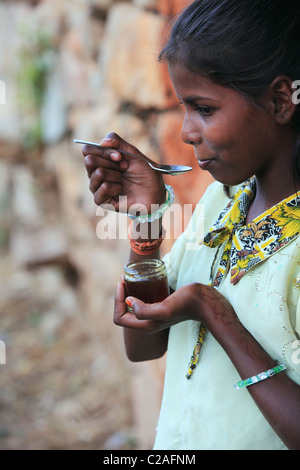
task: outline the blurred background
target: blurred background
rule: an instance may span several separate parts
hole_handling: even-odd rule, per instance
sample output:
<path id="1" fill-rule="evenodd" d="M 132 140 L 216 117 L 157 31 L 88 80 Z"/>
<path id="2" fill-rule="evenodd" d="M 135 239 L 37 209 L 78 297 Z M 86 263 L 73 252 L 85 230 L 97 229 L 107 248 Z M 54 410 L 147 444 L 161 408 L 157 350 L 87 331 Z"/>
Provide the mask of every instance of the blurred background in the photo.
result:
<path id="1" fill-rule="evenodd" d="M 182 118 L 165 66 L 157 63 L 157 55 L 167 35 L 170 18 L 190 2 L 182 0 L 42 0 L 38 1 L 2 0 L 0 4 L 0 252 L 0 342 L 5 348 L 0 359 L 0 449 L 152 449 L 160 404 L 166 358 L 149 363 L 131 364 L 125 357 L 121 329 L 113 325 L 112 318 L 114 291 L 128 257 L 128 242 L 121 229 L 117 237 L 99 237 L 101 222 L 108 221 L 108 214 L 96 208 L 90 191 L 80 146 L 73 143 L 73 138 L 98 141 L 110 131 L 117 132 L 154 160 L 195 166 L 194 172 L 165 180 L 174 187 L 177 203 L 195 205 L 211 179 L 196 168 L 192 149 L 182 144 L 180 136 Z M 173 242 L 171 237 L 163 243 L 167 251 Z M 116 225 L 124 227 L 124 219 L 115 219 Z"/>

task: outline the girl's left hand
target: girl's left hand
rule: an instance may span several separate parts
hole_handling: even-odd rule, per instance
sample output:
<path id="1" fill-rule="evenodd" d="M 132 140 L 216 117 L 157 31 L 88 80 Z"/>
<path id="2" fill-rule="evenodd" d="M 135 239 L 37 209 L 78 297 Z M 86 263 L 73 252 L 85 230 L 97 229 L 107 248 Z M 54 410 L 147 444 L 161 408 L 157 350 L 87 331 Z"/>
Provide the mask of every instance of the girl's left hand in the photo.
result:
<path id="1" fill-rule="evenodd" d="M 237 318 L 236 314 L 230 303 L 215 288 L 203 284 L 195 283 L 189 284 L 177 290 L 163 301 L 155 304 L 147 304 L 133 297 L 126 298 L 126 300 L 135 313 L 126 312 L 124 281 L 122 280 L 118 286 L 115 298 L 114 323 L 127 328 L 132 328 L 151 333 L 157 332 L 186 320 L 193 320 L 203 322 L 211 332 L 217 336 L 224 326 L 228 326 L 232 323 L 236 322 Z"/>

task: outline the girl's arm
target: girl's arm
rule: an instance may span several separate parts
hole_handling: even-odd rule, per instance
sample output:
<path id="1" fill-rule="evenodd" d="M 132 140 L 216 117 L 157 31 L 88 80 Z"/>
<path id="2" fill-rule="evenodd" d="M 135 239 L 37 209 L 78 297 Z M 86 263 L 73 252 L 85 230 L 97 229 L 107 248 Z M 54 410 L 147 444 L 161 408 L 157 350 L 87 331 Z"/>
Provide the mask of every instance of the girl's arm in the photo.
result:
<path id="1" fill-rule="evenodd" d="M 166 329 L 154 334 L 148 332 L 144 332 L 133 330 L 128 328 L 124 328 L 124 342 L 127 356 L 130 361 L 134 362 L 138 362 L 151 360 L 158 359 L 164 355 L 167 349 L 168 337 L 169 329 Z"/>
<path id="2" fill-rule="evenodd" d="M 127 311 L 127 306 L 125 302 L 125 294 L 124 281 L 122 278 L 117 287 L 115 298 L 114 317 L 114 321 L 117 325 L 124 326 L 124 341 L 126 353 L 129 360 L 136 362 L 157 359 L 163 356 L 167 349 L 168 335 L 169 331 L 168 327 L 158 331 L 149 331 L 147 327 L 147 320 L 142 326 L 141 321 L 138 330 L 136 327 L 136 317 Z M 122 325 L 125 317 L 126 326 Z"/>
<path id="3" fill-rule="evenodd" d="M 268 379 L 250 386 L 247 389 L 269 423 L 290 450 L 300 450 L 300 386 L 294 382 L 283 372 L 282 372 Z M 274 367 L 275 365 L 274 361 L 245 329 L 237 320 L 234 325 L 224 325 L 224 329 L 220 343 L 234 364 L 242 379 L 251 377 Z M 243 393 L 241 390 L 235 393 Z"/>
<path id="4" fill-rule="evenodd" d="M 132 146 L 115 133 L 109 133 L 101 144 L 107 146 L 106 150 L 93 146 L 87 145 L 83 147 L 86 168 L 90 182 L 90 189 L 94 196 L 95 204 L 100 205 L 106 204 L 113 210 L 126 213 L 132 207 L 142 207 L 147 209 L 149 213 L 153 204 L 160 205 L 165 202 L 166 193 L 165 187 L 161 173 L 153 171 L 144 160 L 125 156 L 110 150 L 110 147 L 118 148 L 139 154 L 139 150 Z M 125 328 L 125 341 L 127 353 L 131 360 L 143 360 L 157 358 L 164 354 L 167 345 L 168 329 L 155 335 Z M 117 289 L 115 307 L 115 323 L 126 314 L 126 305 L 124 301 L 124 286 L 121 281 Z M 140 257 L 132 252 L 130 258 L 132 260 Z M 159 251 L 150 257 L 159 257 Z"/>
<path id="5" fill-rule="evenodd" d="M 144 328 L 137 329 L 128 327 L 128 326 L 124 328 L 124 340 L 125 348 L 128 359 L 134 362 L 157 359 L 163 356 L 167 349 L 169 329 L 168 327 L 156 332 L 148 332 L 145 324 Z M 133 314 L 127 313 L 127 306 L 124 301 L 125 295 L 124 281 L 123 277 L 118 285 L 115 300 L 114 320 L 116 324 L 120 324 L 120 320 L 126 311 L 127 323 L 128 325 L 131 319 L 135 325 L 136 319 Z M 147 258 L 147 256 L 142 256 L 137 254 L 131 250 L 130 255 L 130 261 Z M 160 250 L 148 257 L 154 259 L 160 259 Z M 161 231 L 161 220 L 154 222 L 156 230 Z M 148 224 L 149 233 L 151 233 L 151 224 Z"/>
<path id="6" fill-rule="evenodd" d="M 246 379 L 272 368 L 276 365 L 274 361 L 244 327 L 240 322 L 232 307 L 226 299 L 214 289 L 200 285 L 196 285 L 197 297 L 201 296 L 202 302 L 206 305 L 205 314 L 201 316 L 205 318 L 205 322 L 209 330 L 224 349 L 239 373 L 242 379 Z M 291 380 L 285 373 L 282 372 L 268 379 L 246 388 L 269 423 L 290 450 L 300 450 L 300 386 Z M 235 393 L 243 393 L 241 390 Z"/>

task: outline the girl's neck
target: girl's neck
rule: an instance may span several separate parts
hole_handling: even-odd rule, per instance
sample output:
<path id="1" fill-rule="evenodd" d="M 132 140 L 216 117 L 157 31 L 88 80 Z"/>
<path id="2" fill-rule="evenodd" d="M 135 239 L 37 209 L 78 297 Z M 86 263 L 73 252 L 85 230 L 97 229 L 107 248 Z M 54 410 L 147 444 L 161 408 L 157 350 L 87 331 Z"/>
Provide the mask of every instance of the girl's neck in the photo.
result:
<path id="1" fill-rule="evenodd" d="M 278 128 L 278 133 L 274 137 L 274 146 L 269 157 L 269 164 L 266 164 L 265 168 L 255 175 L 256 181 L 256 193 L 247 215 L 246 223 L 249 223 L 260 215 L 280 202 L 300 190 L 300 180 L 296 181 L 293 168 L 293 157 L 295 149 L 295 136 L 291 129 L 286 126 Z"/>
<path id="2" fill-rule="evenodd" d="M 266 211 L 283 200 L 292 195 L 298 191 L 300 192 L 300 182 L 296 182 L 293 175 L 288 171 L 286 175 L 283 170 L 279 178 L 271 178 L 269 183 L 258 176 L 256 178 L 256 193 L 253 201 L 249 209 L 246 221 L 247 224 Z"/>

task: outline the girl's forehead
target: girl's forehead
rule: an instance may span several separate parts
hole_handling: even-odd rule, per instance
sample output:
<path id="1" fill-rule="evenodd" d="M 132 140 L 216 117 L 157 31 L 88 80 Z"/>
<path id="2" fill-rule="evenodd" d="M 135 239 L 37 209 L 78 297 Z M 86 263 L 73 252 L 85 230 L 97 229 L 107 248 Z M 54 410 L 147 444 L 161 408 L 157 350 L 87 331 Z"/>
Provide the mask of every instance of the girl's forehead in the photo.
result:
<path id="1" fill-rule="evenodd" d="M 231 94 L 236 92 L 213 81 L 203 73 L 197 73 L 190 70 L 186 67 L 177 62 L 169 63 L 169 73 L 176 92 L 182 96 L 182 94 L 205 96 L 214 99 L 220 99 L 226 95 Z"/>

